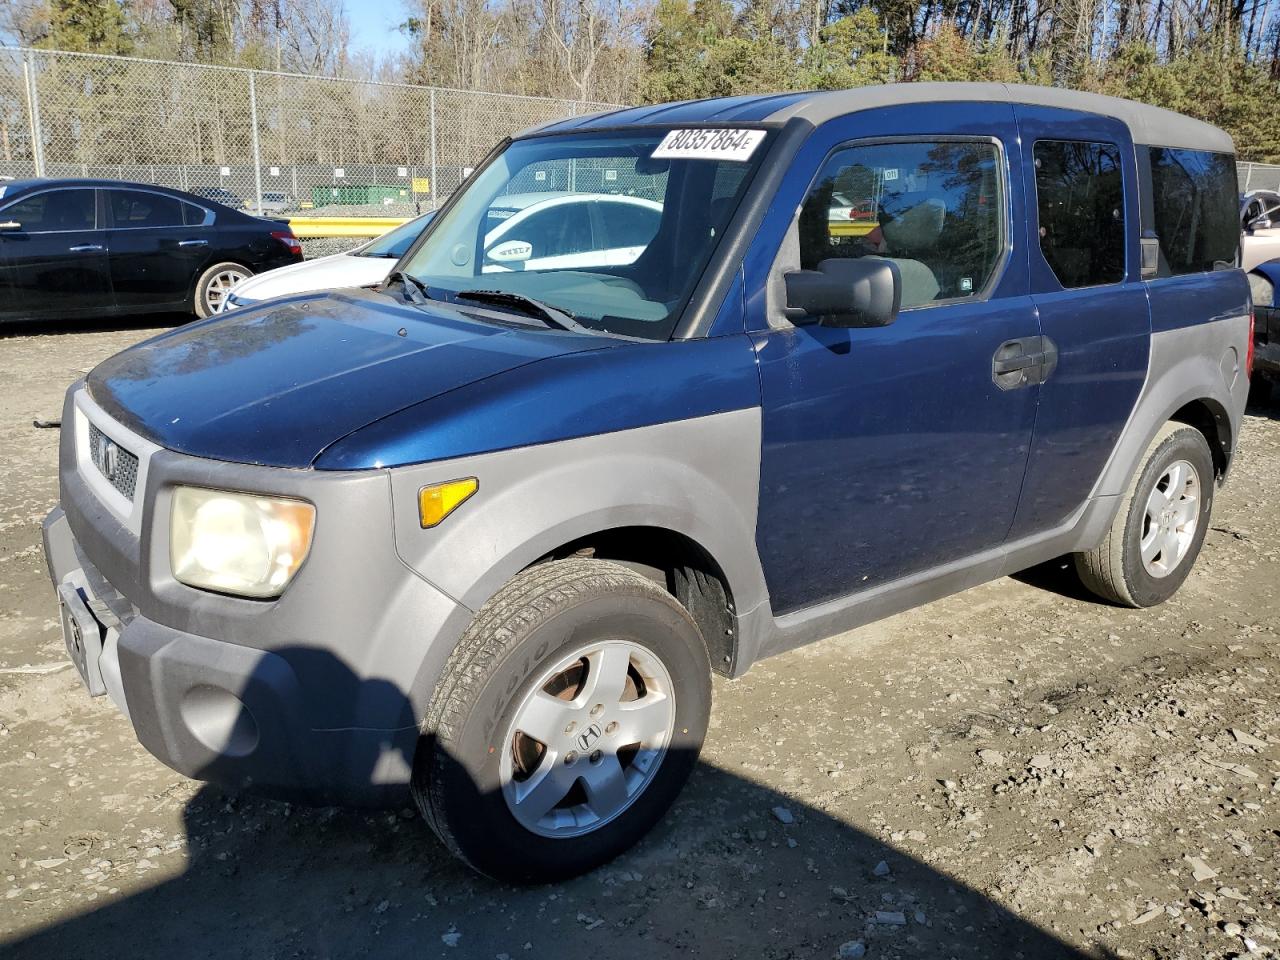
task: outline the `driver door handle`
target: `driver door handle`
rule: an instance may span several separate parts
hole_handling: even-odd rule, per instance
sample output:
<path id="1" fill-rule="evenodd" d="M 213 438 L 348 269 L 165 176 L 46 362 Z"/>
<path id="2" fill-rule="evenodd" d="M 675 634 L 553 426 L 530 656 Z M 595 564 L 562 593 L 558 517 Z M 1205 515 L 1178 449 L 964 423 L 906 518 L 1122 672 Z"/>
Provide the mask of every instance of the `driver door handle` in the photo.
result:
<path id="1" fill-rule="evenodd" d="M 208 246 L 208 241 L 204 239 L 190 239 L 177 242 L 178 247 L 184 248 Z"/>
<path id="2" fill-rule="evenodd" d="M 82 244 L 69 247 L 69 252 L 100 252 L 105 249 L 102 244 Z"/>

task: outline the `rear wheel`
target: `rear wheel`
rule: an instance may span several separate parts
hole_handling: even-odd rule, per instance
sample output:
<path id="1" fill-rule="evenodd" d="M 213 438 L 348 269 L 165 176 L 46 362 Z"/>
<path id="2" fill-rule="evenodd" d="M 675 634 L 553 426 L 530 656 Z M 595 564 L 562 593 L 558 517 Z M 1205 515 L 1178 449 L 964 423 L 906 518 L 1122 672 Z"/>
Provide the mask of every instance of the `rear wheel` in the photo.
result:
<path id="1" fill-rule="evenodd" d="M 209 317 L 218 312 L 226 296 L 235 285 L 253 275 L 252 271 L 243 265 L 232 262 L 222 262 L 212 266 L 202 273 L 197 281 L 194 295 L 193 312 L 201 319 Z"/>
<path id="2" fill-rule="evenodd" d="M 710 667 L 702 637 L 688 613 L 665 589 L 626 567 L 600 560 L 572 558 L 535 566 L 516 577 L 483 608 L 454 651 L 437 686 L 415 762 L 413 792 L 426 819 L 450 849 L 484 874 L 514 882 L 545 882 L 577 875 L 608 861 L 632 845 L 658 821 L 677 796 L 692 769 L 705 736 L 710 706 Z"/>
<path id="3" fill-rule="evenodd" d="M 1075 555 L 1075 567 L 1085 586 L 1102 598 L 1131 608 L 1153 606 L 1170 598 L 1187 578 L 1201 548 L 1208 527 L 1215 481 L 1214 465 L 1207 441 L 1198 429 L 1172 421 L 1164 425 L 1153 440 L 1106 536 L 1096 549 Z"/>

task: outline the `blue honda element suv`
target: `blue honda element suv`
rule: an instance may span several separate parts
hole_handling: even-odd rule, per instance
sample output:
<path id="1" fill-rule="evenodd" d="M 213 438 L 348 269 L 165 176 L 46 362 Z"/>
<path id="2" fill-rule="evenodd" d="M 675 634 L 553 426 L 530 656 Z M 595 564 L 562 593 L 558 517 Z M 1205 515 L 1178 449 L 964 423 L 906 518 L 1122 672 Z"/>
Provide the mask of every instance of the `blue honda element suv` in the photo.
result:
<path id="1" fill-rule="evenodd" d="M 1249 384 L 1250 288 L 1238 264 L 1237 190 L 1231 138 L 1208 124 L 1132 102 L 1053 89 L 984 84 L 917 84 L 645 106 L 554 123 L 500 143 L 377 289 L 287 296 L 158 336 L 105 361 L 68 391 L 60 452 L 61 502 L 44 523 L 45 547 L 70 652 L 91 694 L 110 695 L 150 752 L 186 776 L 318 802 L 415 803 L 446 845 L 483 873 L 516 881 L 554 880 L 587 870 L 626 849 L 664 814 L 692 770 L 708 726 L 712 670 L 738 678 L 759 659 L 1065 554 L 1099 598 L 1136 608 L 1164 602 L 1188 577 L 1207 531 L 1213 498 L 1232 461 Z M 580 200 L 537 205 L 517 224 L 503 198 L 536 193 Z M 596 199 L 611 192 L 647 201 L 629 206 Z"/>

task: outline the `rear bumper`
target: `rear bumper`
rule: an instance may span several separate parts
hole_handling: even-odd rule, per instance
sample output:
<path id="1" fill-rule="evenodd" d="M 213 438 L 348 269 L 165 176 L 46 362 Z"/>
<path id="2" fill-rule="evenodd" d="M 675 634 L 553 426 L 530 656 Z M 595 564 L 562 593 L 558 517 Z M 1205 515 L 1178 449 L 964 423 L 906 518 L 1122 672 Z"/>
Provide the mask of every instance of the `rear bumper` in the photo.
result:
<path id="1" fill-rule="evenodd" d="M 1254 371 L 1270 375 L 1273 379 L 1280 375 L 1280 307 L 1255 307 L 1255 348 Z"/>

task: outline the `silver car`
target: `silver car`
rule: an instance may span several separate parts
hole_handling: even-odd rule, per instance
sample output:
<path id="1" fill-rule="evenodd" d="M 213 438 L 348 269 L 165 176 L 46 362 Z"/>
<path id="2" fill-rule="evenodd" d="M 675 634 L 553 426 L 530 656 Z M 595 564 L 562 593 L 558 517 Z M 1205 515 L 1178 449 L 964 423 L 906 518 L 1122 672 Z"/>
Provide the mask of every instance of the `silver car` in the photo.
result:
<path id="1" fill-rule="evenodd" d="M 1241 267 L 1248 272 L 1261 263 L 1280 257 L 1280 193 L 1269 191 L 1252 191 L 1242 196 L 1241 219 L 1242 233 L 1241 252 Z"/>

